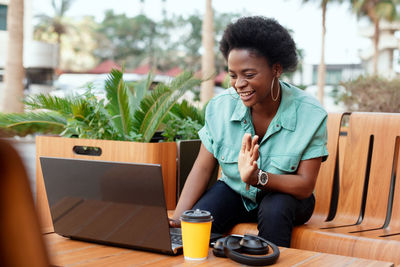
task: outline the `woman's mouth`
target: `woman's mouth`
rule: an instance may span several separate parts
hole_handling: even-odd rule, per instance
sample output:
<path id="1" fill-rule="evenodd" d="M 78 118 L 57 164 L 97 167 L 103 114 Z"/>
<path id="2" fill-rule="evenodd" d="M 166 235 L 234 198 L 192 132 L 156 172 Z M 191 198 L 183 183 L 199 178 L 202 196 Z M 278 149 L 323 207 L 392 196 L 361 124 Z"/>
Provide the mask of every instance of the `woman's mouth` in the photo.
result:
<path id="1" fill-rule="evenodd" d="M 238 93 L 242 101 L 249 101 L 255 93 L 255 91 L 248 91 L 244 92 Z"/>

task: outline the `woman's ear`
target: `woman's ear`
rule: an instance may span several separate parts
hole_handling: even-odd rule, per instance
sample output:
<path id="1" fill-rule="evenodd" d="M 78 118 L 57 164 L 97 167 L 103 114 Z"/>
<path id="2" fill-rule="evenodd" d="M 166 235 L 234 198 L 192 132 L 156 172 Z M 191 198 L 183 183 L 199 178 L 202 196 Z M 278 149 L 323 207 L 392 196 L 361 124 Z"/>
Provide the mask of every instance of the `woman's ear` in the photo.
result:
<path id="1" fill-rule="evenodd" d="M 277 63 L 276 63 L 272 66 L 273 74 L 274 76 L 278 78 L 280 78 L 280 76 L 282 73 L 283 69 L 281 64 Z"/>

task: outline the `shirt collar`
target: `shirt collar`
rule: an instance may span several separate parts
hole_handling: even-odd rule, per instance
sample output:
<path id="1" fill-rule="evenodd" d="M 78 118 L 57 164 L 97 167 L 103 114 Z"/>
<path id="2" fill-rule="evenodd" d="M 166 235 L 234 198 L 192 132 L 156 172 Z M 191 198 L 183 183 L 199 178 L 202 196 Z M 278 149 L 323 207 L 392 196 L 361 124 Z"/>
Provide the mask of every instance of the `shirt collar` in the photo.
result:
<path id="1" fill-rule="evenodd" d="M 283 128 L 293 131 L 295 130 L 297 120 L 296 105 L 293 94 L 292 90 L 290 89 L 290 85 L 284 82 L 280 81 L 281 93 L 282 95 L 281 102 L 276 115 L 275 116 L 275 122 L 280 123 Z M 236 105 L 234 110 L 231 116 L 231 121 L 242 121 L 249 109 L 247 108 L 240 99 L 236 99 Z M 228 90 L 234 90 L 233 88 Z"/>
<path id="2" fill-rule="evenodd" d="M 236 105 L 231 116 L 231 121 L 241 121 L 245 116 L 248 111 L 248 109 L 243 103 L 240 99 L 239 97 L 237 100 L 236 98 Z M 234 91 L 229 93 L 233 93 L 237 95 L 237 94 L 232 87 L 231 89 L 228 90 L 232 90 Z"/>

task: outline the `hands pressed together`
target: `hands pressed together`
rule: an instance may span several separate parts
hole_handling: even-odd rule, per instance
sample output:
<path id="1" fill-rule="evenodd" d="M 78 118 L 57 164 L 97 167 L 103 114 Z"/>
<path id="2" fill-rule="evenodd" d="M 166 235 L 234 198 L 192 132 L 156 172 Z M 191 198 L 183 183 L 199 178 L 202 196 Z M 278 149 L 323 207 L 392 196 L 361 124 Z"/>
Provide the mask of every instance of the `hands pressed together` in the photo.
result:
<path id="1" fill-rule="evenodd" d="M 238 167 L 242 181 L 247 184 L 246 189 L 247 191 L 250 185 L 256 185 L 258 181 L 257 175 L 258 167 L 257 161 L 259 156 L 259 147 L 258 142 L 259 136 L 255 135 L 252 140 L 251 134 L 247 133 L 243 137 L 242 142 L 241 149 L 239 153 L 238 162 Z"/>

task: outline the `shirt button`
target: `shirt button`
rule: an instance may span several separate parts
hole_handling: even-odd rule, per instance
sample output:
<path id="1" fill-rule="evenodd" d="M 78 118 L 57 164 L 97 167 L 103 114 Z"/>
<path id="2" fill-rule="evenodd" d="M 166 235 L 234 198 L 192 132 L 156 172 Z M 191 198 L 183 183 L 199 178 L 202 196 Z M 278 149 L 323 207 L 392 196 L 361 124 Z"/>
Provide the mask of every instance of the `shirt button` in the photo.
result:
<path id="1" fill-rule="evenodd" d="M 221 158 L 223 161 L 225 159 L 223 155 Z"/>
<path id="2" fill-rule="evenodd" d="M 293 166 L 291 166 L 291 170 L 295 170 L 295 167 Z"/>
<path id="3" fill-rule="evenodd" d="M 244 120 L 243 123 L 246 124 L 247 122 L 247 120 Z"/>
<path id="4" fill-rule="evenodd" d="M 279 128 L 281 126 L 278 124 L 276 124 L 276 127 Z"/>

